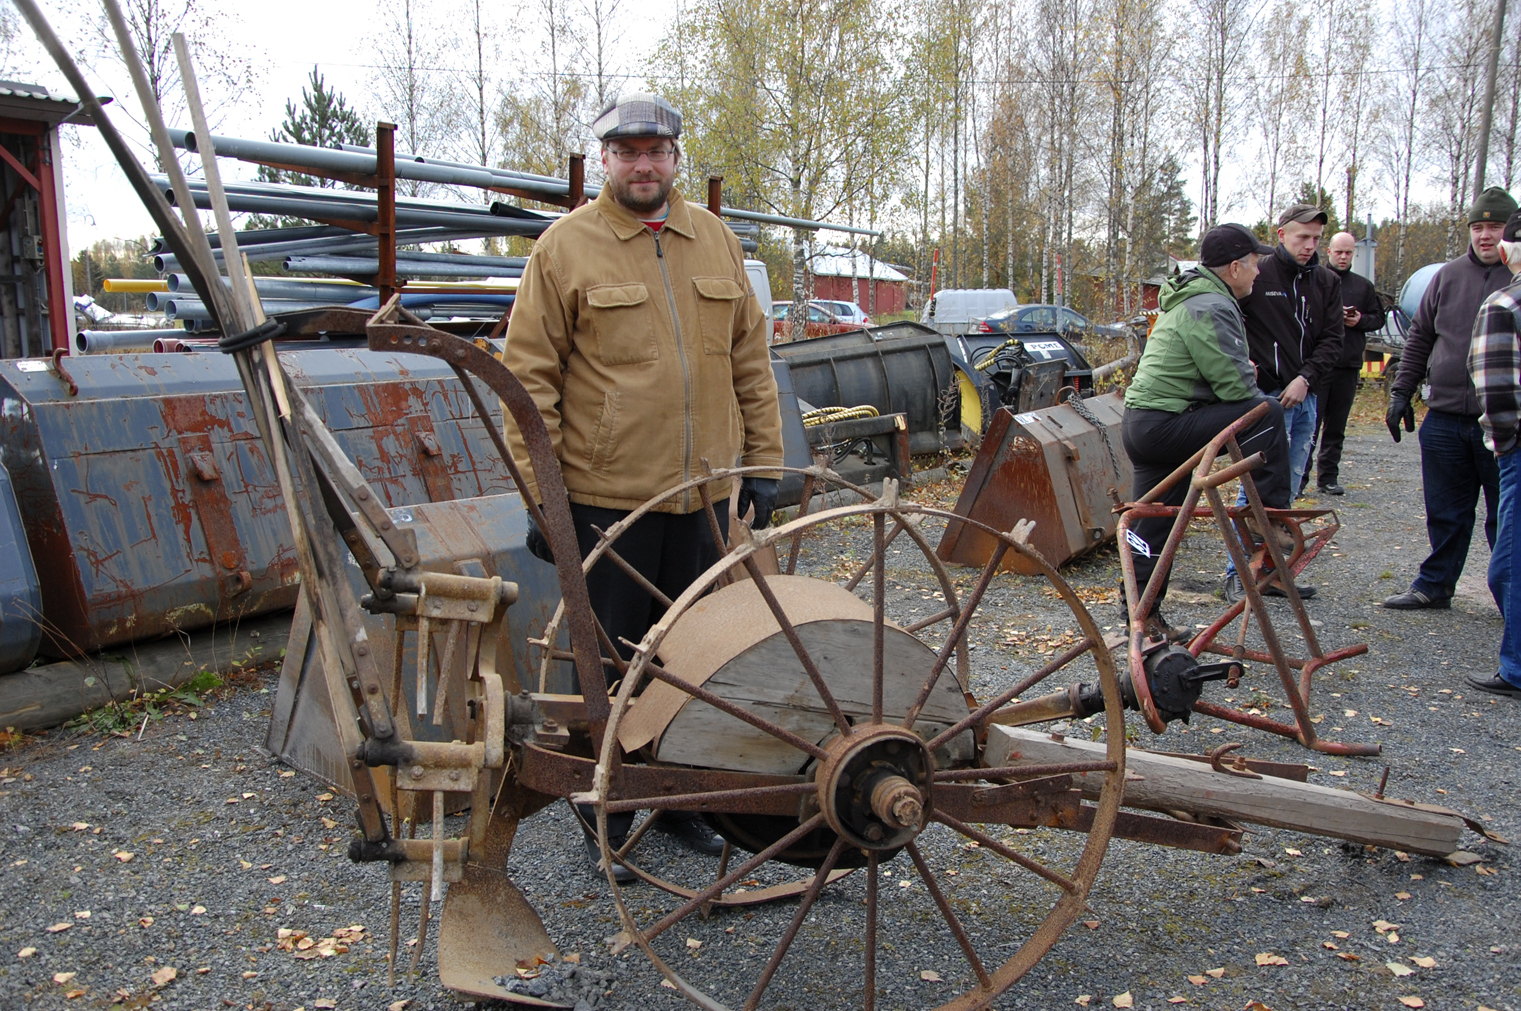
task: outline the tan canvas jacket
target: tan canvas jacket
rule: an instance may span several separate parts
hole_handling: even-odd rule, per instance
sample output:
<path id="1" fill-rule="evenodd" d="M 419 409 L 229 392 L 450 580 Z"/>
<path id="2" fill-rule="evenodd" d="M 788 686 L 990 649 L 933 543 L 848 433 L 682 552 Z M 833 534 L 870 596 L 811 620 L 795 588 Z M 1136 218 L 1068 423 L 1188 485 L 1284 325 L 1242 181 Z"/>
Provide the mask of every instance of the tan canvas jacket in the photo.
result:
<path id="1" fill-rule="evenodd" d="M 738 240 L 718 218 L 672 191 L 667 220 L 657 235 L 604 189 L 598 199 L 557 220 L 538 240 L 523 273 L 507 331 L 504 361 L 532 395 L 550 432 L 572 502 L 608 508 L 632 509 L 658 493 L 699 475 L 704 458 L 715 469 L 734 465 L 781 466 L 783 455 L 777 390 L 768 357 L 766 319 L 750 289 Z M 539 496 L 520 436 L 509 415 L 504 431 L 515 460 Z M 660 508 L 682 514 L 702 507 L 700 497 L 689 492 Z"/>

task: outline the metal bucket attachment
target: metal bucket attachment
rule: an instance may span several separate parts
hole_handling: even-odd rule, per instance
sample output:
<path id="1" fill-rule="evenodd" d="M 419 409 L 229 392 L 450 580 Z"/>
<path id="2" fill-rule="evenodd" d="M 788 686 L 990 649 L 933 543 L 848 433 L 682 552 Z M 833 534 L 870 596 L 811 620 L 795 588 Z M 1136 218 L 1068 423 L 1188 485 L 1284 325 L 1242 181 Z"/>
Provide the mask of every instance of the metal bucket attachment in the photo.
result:
<path id="1" fill-rule="evenodd" d="M 1002 408 L 995 414 L 954 510 L 958 514 L 1007 531 L 1023 518 L 1036 521 L 1029 542 L 1054 566 L 1095 549 L 1115 534 L 1117 518 L 1111 507 L 1129 494 L 1133 470 L 1121 443 L 1122 398 L 1114 393 L 1021 414 Z M 969 566 L 984 566 L 994 549 L 994 539 L 978 529 L 951 520 L 936 551 L 939 559 Z M 1017 553 L 1006 553 L 1003 567 L 1028 574 L 1036 572 Z"/>

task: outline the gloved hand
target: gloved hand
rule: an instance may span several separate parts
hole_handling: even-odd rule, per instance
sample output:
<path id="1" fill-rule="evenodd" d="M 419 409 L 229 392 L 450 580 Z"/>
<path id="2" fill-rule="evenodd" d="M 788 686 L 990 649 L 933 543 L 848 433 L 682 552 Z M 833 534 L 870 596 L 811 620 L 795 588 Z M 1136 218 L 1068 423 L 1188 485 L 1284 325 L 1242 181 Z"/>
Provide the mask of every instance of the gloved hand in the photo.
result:
<path id="1" fill-rule="evenodd" d="M 525 546 L 534 557 L 553 565 L 555 561 L 551 547 L 547 539 L 530 514 L 527 520 L 528 525 L 525 540 Z"/>
<path id="2" fill-rule="evenodd" d="M 755 515 L 750 527 L 754 530 L 760 530 L 769 527 L 779 488 L 779 480 L 751 476 L 747 476 L 742 479 L 738 500 L 738 512 L 742 518 L 750 506 L 754 505 Z"/>
<path id="3" fill-rule="evenodd" d="M 1386 424 L 1396 444 L 1401 441 L 1400 423 L 1403 421 L 1405 432 L 1415 432 L 1414 408 L 1411 404 L 1411 393 L 1394 389 L 1390 394 L 1388 409 L 1386 415 Z"/>

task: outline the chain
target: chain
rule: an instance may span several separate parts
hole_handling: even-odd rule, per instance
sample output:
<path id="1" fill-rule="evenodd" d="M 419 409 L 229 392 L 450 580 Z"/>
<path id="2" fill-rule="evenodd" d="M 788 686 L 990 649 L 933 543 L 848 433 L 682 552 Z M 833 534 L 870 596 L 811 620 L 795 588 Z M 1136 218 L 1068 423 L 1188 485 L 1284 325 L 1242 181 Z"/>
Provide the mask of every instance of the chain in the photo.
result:
<path id="1" fill-rule="evenodd" d="M 1066 403 L 1082 418 L 1095 427 L 1103 439 L 1115 475 L 1117 479 L 1121 476 L 1121 471 L 1114 448 L 1111 441 L 1107 426 L 1088 408 L 1084 405 L 1082 397 L 1074 390 L 1067 398 Z"/>

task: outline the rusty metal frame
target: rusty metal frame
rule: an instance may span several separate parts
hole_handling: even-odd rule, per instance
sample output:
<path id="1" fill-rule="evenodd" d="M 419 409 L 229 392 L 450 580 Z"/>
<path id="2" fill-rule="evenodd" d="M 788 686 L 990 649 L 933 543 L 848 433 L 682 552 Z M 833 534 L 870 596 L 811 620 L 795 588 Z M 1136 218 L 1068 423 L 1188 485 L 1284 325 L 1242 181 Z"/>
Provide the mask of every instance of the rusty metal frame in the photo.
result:
<path id="1" fill-rule="evenodd" d="M 1317 736 L 1308 708 L 1314 672 L 1333 663 L 1368 652 L 1366 643 L 1323 652 L 1294 580 L 1340 530 L 1334 509 L 1266 509 L 1250 472 L 1264 462 L 1263 454 L 1243 455 L 1236 435 L 1266 415 L 1270 406 L 1264 402 L 1237 419 L 1137 501 L 1122 505 L 1116 534 L 1129 614 L 1128 660 L 1138 707 L 1153 733 L 1163 734 L 1167 725 L 1152 700 L 1143 662 L 1148 645 L 1146 625 L 1191 520 L 1213 517 L 1240 577 L 1245 595 L 1189 641 L 1187 649 L 1196 657 L 1205 652 L 1274 665 L 1295 718 L 1293 725 L 1201 700 L 1193 706 L 1193 711 L 1293 739 L 1316 752 L 1346 755 L 1377 755 L 1381 746 L 1323 740 Z M 1135 519 L 1164 517 L 1175 520 L 1145 589 L 1138 586 L 1129 532 Z M 1285 594 L 1310 654 L 1309 659 L 1288 656 L 1263 600 L 1263 591 L 1277 583 Z M 1276 522 L 1286 525 L 1294 537 L 1291 551 L 1286 557 L 1273 535 L 1266 536 L 1262 546 L 1249 558 L 1243 542 L 1249 543 L 1248 516 L 1265 532 Z M 1225 506 L 1219 487 L 1239 478 L 1249 503 L 1244 509 Z M 1191 480 L 1181 506 L 1160 505 L 1158 500 L 1184 478 Z M 1267 651 L 1246 650 L 1247 625 L 1255 616 Z M 1234 644 L 1222 644 L 1219 635 L 1239 617 L 1242 623 Z M 1303 524 L 1328 517 L 1329 521 L 1307 532 Z M 1217 470 L 1214 465 L 1224 452 L 1232 462 Z M 1201 495 L 1209 505 L 1199 506 Z"/>

